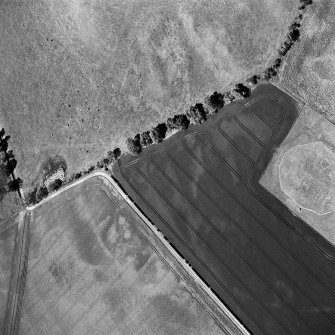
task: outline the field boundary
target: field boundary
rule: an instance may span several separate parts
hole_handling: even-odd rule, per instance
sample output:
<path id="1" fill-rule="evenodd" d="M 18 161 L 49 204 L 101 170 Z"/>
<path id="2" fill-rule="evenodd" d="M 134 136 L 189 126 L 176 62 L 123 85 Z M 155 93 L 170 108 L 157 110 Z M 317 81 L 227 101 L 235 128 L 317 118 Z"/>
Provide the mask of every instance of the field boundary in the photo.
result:
<path id="1" fill-rule="evenodd" d="M 160 231 L 155 226 L 141 211 L 119 185 L 113 177 L 102 171 L 97 171 L 84 177 L 73 183 L 68 185 L 52 194 L 37 204 L 32 206 L 27 206 L 26 209 L 30 212 L 69 189 L 93 177 L 103 177 L 109 181 L 127 203 L 144 222 L 154 234 L 162 243 L 172 255 L 182 266 L 191 277 L 201 288 L 229 318 L 242 334 L 249 335 L 251 334 L 232 313 L 227 307 L 199 276 L 187 262 L 177 251 L 164 237 Z"/>
<path id="2" fill-rule="evenodd" d="M 9 294 L 6 310 L 5 322 L 4 335 L 14 335 L 18 333 L 19 325 L 21 316 L 23 297 L 26 279 L 28 261 L 29 247 L 29 237 L 30 217 L 31 213 L 25 213 L 23 220 L 18 226 L 14 252 L 14 260 L 11 275 Z"/>

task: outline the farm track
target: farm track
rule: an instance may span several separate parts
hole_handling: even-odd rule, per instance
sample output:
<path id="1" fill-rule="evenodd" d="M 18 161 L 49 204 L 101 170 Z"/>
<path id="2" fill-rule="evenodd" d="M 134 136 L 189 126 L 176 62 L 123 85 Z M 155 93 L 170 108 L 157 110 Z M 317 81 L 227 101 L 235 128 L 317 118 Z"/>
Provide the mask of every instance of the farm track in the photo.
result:
<path id="1" fill-rule="evenodd" d="M 225 159 L 220 152 L 204 134 L 195 133 L 180 140 L 182 149 L 174 150 L 169 153 L 169 147 L 162 152 L 156 151 L 150 152 L 141 159 L 134 163 L 127 161 L 121 165 L 117 172 L 121 176 L 120 181 L 125 181 L 127 186 L 126 190 L 140 199 L 139 204 L 144 203 L 150 210 L 174 236 L 171 241 L 177 240 L 179 244 L 183 246 L 180 250 L 187 250 L 211 277 L 216 277 L 206 263 L 202 261 L 175 229 L 171 225 L 171 221 L 165 219 L 158 207 L 152 203 L 163 201 L 175 214 L 177 222 L 182 222 L 189 231 L 193 231 L 199 241 L 199 245 L 207 243 L 192 225 L 188 218 L 174 206 L 181 200 L 185 207 L 192 209 L 200 221 L 206 222 L 207 229 L 213 230 L 243 261 L 248 262 L 236 247 L 223 235 L 209 216 L 185 193 L 182 184 L 174 178 L 184 175 L 204 197 L 208 199 L 231 225 L 235 227 L 272 266 L 295 291 L 313 308 L 318 310 L 320 321 L 324 320 L 326 329 L 335 329 L 335 321 L 331 306 L 335 297 L 333 288 L 329 283 L 329 277 L 326 282 L 316 270 L 324 265 L 310 267 L 305 258 L 295 252 L 291 247 L 290 241 L 286 241 L 279 235 L 252 210 L 228 187 L 229 183 L 223 182 L 216 173 L 207 166 L 210 159 L 197 156 L 197 151 L 188 146 L 191 142 L 200 143 L 216 156 L 215 161 L 220 160 L 235 176 L 252 197 L 274 216 L 271 220 L 278 220 L 283 223 L 295 234 L 305 242 L 306 247 L 319 253 L 328 264 L 333 266 L 334 256 L 328 253 L 323 247 L 316 244 L 315 240 L 295 226 L 282 213 L 262 199 L 258 183 L 259 173 L 255 174 L 253 170 L 260 171 L 260 165 L 269 158 L 269 147 L 275 143 L 277 137 L 283 137 L 283 124 L 287 124 L 287 110 L 282 108 L 275 98 L 266 97 L 272 104 L 276 110 L 281 111 L 279 120 L 276 125 L 269 123 L 267 119 L 256 110 L 253 101 L 246 103 L 249 110 L 271 130 L 271 137 L 265 140 L 253 133 L 235 114 L 232 118 L 232 122 L 239 125 L 243 131 L 261 146 L 258 157 L 255 161 L 243 150 L 234 141 L 221 127 L 227 116 L 223 117 L 216 124 L 218 133 L 244 158 L 245 164 L 250 166 L 248 174 L 241 174 L 240 168 L 232 165 L 230 161 Z M 208 189 L 210 182 L 206 189 L 186 170 L 199 171 L 199 168 L 215 182 L 225 194 L 235 201 L 261 229 L 274 241 L 276 246 L 291 257 L 292 262 L 286 265 L 270 252 L 251 235 L 249 231 L 228 213 L 223 206 L 216 202 Z M 317 318 L 305 318 L 298 309 L 260 273 L 250 264 L 245 265 L 250 269 L 287 304 L 288 310 L 293 311 L 312 333 L 318 333 Z M 294 259 L 302 271 L 306 272 L 307 277 L 303 279 L 305 284 L 301 285 L 301 279 L 292 275 L 289 269 L 293 264 Z M 166 193 L 179 194 L 172 202 L 165 194 L 167 189 L 175 189 Z M 162 200 L 149 201 L 147 195 L 153 192 Z M 330 296 L 326 298 L 317 294 L 317 289 L 329 292 Z M 227 292 L 245 313 L 250 315 L 246 309 L 233 298 L 231 292 Z M 214 254 L 216 250 L 207 245 L 209 251 Z M 173 164 L 173 176 L 169 173 L 171 164 Z M 314 285 L 311 293 L 307 284 Z M 192 265 L 199 271 L 195 262 L 191 261 Z M 144 184 L 148 185 L 149 189 L 143 189 Z M 286 331 L 290 334 L 290 329 L 284 326 Z M 217 259 L 222 261 L 222 257 L 218 254 Z M 217 282 L 222 286 L 222 282 L 219 278 Z M 189 156 L 191 160 L 186 160 L 185 155 Z M 260 322 L 254 322 L 260 328 Z M 165 230 L 158 225 L 165 235 Z M 146 165 L 140 163 L 145 161 Z"/>

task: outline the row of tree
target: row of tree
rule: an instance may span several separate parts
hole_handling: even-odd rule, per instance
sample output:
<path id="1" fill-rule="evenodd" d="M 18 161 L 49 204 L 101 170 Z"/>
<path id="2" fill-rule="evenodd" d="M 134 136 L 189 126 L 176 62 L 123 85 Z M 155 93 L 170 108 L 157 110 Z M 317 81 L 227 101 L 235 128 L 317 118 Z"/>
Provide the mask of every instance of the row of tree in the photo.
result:
<path id="1" fill-rule="evenodd" d="M 5 130 L 3 127 L 0 131 L 0 151 L 1 155 L 0 164 L 0 168 L 1 174 L 5 176 L 7 180 L 6 185 L 1 185 L 1 189 L 0 194 L 9 191 L 19 191 L 22 184 L 22 178 L 15 178 L 14 171 L 17 165 L 17 161 L 14 154 L 12 150 L 8 150 L 8 144 L 10 137 L 8 134 L 7 136 Z"/>
<path id="2" fill-rule="evenodd" d="M 312 0 L 300 0 L 301 5 L 299 6 L 300 13 L 294 20 L 293 24 L 290 25 L 288 34 L 287 34 L 286 39 L 282 44 L 279 50 L 278 57 L 275 61 L 273 65 L 265 70 L 262 77 L 266 80 L 268 80 L 276 76 L 285 56 L 286 56 L 289 51 L 293 46 L 295 42 L 299 40 L 300 36 L 300 30 L 301 24 L 303 17 L 304 12 L 307 6 L 311 5 L 313 3 Z"/>
<path id="3" fill-rule="evenodd" d="M 63 184 L 63 180 L 56 178 L 48 187 L 44 185 L 37 187 L 35 187 L 32 191 L 28 193 L 25 199 L 26 203 L 30 205 L 32 205 L 36 204 L 45 198 L 52 192 L 58 190 Z"/>
<path id="4" fill-rule="evenodd" d="M 238 84 L 230 91 L 223 93 L 215 92 L 205 98 L 204 103 L 197 103 L 193 106 L 184 114 L 179 114 L 167 119 L 166 123 L 161 123 L 151 129 L 126 140 L 126 144 L 129 152 L 134 155 L 140 154 L 143 148 L 147 147 L 153 144 L 162 142 L 165 138 L 168 132 L 188 129 L 190 123 L 198 125 L 206 121 L 208 114 L 217 113 L 224 105 L 233 101 L 245 98 L 249 96 L 251 92 L 250 86 L 254 86 L 261 80 L 268 80 L 277 75 L 278 70 L 282 64 L 283 59 L 296 41 L 299 40 L 301 23 L 303 17 L 303 13 L 306 7 L 312 4 L 312 0 L 300 0 L 301 4 L 299 8 L 301 12 L 290 27 L 289 32 L 286 39 L 280 48 L 278 57 L 272 66 L 266 69 L 262 75 L 254 75 L 247 80 L 248 85 Z M 64 180 L 56 179 L 48 188 L 45 186 L 36 187 L 33 191 L 29 193 L 26 199 L 29 204 L 34 204 L 46 197 L 49 193 L 74 180 L 97 169 L 105 168 L 106 169 L 121 157 L 121 150 L 117 148 L 112 151 L 107 152 L 107 156 L 90 167 L 86 170 L 72 175 Z M 6 168 L 7 173 L 11 174 L 17 164 L 14 160 L 14 156 L 11 151 L 7 151 L 9 136 L 6 136 L 3 141 L 4 131 L 3 128 L 0 132 L 1 137 L 0 146 L 0 150 L 7 152 Z M 18 189 L 23 181 L 18 178 L 9 182 L 9 188 L 13 189 Z"/>
<path id="5" fill-rule="evenodd" d="M 210 114 L 215 113 L 226 104 L 236 100 L 248 97 L 251 92 L 250 88 L 241 83 L 238 84 L 230 91 L 223 93 L 214 92 L 213 94 L 206 97 L 204 103 L 197 103 L 193 106 L 190 107 L 186 114 L 179 114 L 169 118 L 165 123 L 161 123 L 151 129 L 140 134 L 136 134 L 133 138 L 128 138 L 126 141 L 127 148 L 130 153 L 134 155 L 139 155 L 142 151 L 142 149 L 154 143 L 159 143 L 164 140 L 168 132 L 183 130 L 188 129 L 190 123 L 197 125 L 201 124 L 207 120 L 207 115 Z"/>

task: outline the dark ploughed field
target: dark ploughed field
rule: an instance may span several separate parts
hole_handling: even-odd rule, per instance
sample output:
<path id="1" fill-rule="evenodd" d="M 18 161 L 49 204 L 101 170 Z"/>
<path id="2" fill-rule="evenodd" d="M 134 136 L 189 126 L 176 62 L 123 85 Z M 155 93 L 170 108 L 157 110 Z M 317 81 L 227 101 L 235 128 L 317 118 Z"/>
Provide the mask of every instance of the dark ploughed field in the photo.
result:
<path id="1" fill-rule="evenodd" d="M 299 112 L 298 104 L 291 98 L 271 85 L 264 85 L 257 88 L 250 98 L 225 108 L 203 125 L 190 127 L 189 131 L 180 133 L 158 146 L 151 146 L 139 158 L 125 157 L 115 170 L 115 175 L 132 198 L 169 240 L 253 334 L 335 334 L 335 250 L 331 245 L 306 224 L 294 215 L 277 199 L 257 183 L 271 158 L 273 153 L 289 131 Z"/>

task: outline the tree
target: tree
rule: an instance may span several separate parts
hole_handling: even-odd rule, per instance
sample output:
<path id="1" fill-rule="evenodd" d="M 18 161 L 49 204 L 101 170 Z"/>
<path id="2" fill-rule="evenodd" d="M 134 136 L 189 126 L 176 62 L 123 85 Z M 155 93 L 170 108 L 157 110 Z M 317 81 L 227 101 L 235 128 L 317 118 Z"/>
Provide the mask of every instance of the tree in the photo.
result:
<path id="1" fill-rule="evenodd" d="M 2 139 L 5 134 L 5 131 L 3 127 L 0 131 L 0 141 Z"/>
<path id="2" fill-rule="evenodd" d="M 10 159 L 15 157 L 14 153 L 13 155 L 13 150 L 8 150 L 6 153 L 7 160 L 8 159 Z"/>
<path id="3" fill-rule="evenodd" d="M 98 168 L 103 168 L 104 165 L 103 160 L 101 160 L 97 162 L 96 165 Z"/>
<path id="4" fill-rule="evenodd" d="M 51 191 L 56 191 L 62 186 L 63 182 L 61 179 L 57 178 L 53 183 L 51 183 L 49 187 Z"/>
<path id="5" fill-rule="evenodd" d="M 223 95 L 224 99 L 224 103 L 226 104 L 232 102 L 236 100 L 236 98 L 229 90 L 227 93 L 226 91 Z"/>
<path id="6" fill-rule="evenodd" d="M 137 155 L 141 153 L 142 149 L 142 147 L 140 141 L 137 137 L 133 138 L 127 138 L 126 142 L 127 148 L 130 153 L 134 155 Z"/>
<path id="7" fill-rule="evenodd" d="M 42 186 L 37 190 L 36 197 L 36 201 L 39 202 L 44 199 L 44 198 L 48 196 L 49 193 L 47 187 L 43 186 Z"/>
<path id="8" fill-rule="evenodd" d="M 236 92 L 245 98 L 250 96 L 251 92 L 250 88 L 247 87 L 241 83 L 240 83 L 236 85 L 235 84 L 234 91 Z"/>
<path id="9" fill-rule="evenodd" d="M 247 80 L 247 81 L 254 85 L 256 85 L 258 81 L 260 78 L 260 76 L 259 75 L 255 75 L 251 77 Z"/>
<path id="10" fill-rule="evenodd" d="M 115 148 L 113 151 L 114 160 L 115 160 L 119 159 L 121 155 L 121 151 L 120 148 Z"/>
<path id="11" fill-rule="evenodd" d="M 15 158 L 13 158 L 9 159 L 6 163 L 5 168 L 6 166 L 6 170 L 7 176 L 9 176 L 13 173 L 15 168 L 17 164 L 17 162 Z"/>
<path id="12" fill-rule="evenodd" d="M 0 140 L 0 151 L 6 152 L 8 148 L 8 142 L 9 136 L 6 136 L 6 137 Z"/>
<path id="13" fill-rule="evenodd" d="M 300 32 L 299 29 L 293 29 L 289 34 L 289 38 L 294 42 L 298 40 L 300 36 Z"/>
<path id="14" fill-rule="evenodd" d="M 264 79 L 267 80 L 268 80 L 277 75 L 277 71 L 274 68 L 270 67 L 266 69 L 263 75 Z"/>
<path id="15" fill-rule="evenodd" d="M 13 192 L 14 191 L 18 191 L 20 188 L 23 182 L 21 178 L 16 178 L 16 179 L 9 181 L 7 185 L 8 186 L 8 190 Z"/>
<path id="16" fill-rule="evenodd" d="M 151 145 L 153 142 L 153 141 L 150 135 L 150 131 L 146 131 L 142 133 L 140 139 L 140 143 L 142 147 L 146 147 Z"/>
<path id="17" fill-rule="evenodd" d="M 190 121 L 185 114 L 181 114 L 179 115 L 175 115 L 174 118 L 174 122 L 178 130 L 179 129 L 186 130 L 188 127 L 190 123 Z"/>
<path id="18" fill-rule="evenodd" d="M 291 48 L 293 43 L 292 44 L 292 40 L 290 43 L 286 41 L 285 41 L 280 51 L 279 50 L 279 54 L 282 56 L 285 56 L 287 53 Z"/>
<path id="19" fill-rule="evenodd" d="M 152 128 L 151 132 L 151 136 L 154 142 L 157 143 L 158 143 L 162 142 L 166 135 L 167 129 L 167 127 L 165 123 L 160 123 L 162 124 L 158 124 L 156 127 Z"/>
<path id="20" fill-rule="evenodd" d="M 216 112 L 221 108 L 224 106 L 224 98 L 223 94 L 216 92 L 214 92 L 214 93 L 206 98 L 206 101 L 209 106 Z"/>
<path id="21" fill-rule="evenodd" d="M 94 165 L 93 165 L 89 167 L 88 170 L 89 173 L 93 171 L 94 171 L 95 167 Z M 75 179 L 75 176 L 74 177 Z"/>
<path id="22" fill-rule="evenodd" d="M 168 118 L 166 124 L 167 128 L 171 130 L 177 129 L 180 130 L 186 130 L 188 127 L 190 123 L 190 122 L 186 115 L 184 114 L 180 114 L 178 115 L 174 115 L 174 117 L 172 118 Z"/>
<path id="23" fill-rule="evenodd" d="M 283 61 L 279 58 L 278 57 L 275 61 L 274 65 L 273 66 L 274 69 L 278 69 L 280 66 L 282 62 Z"/>
<path id="24" fill-rule="evenodd" d="M 107 154 L 108 159 L 112 162 L 116 160 L 121 156 L 121 152 L 120 148 L 116 148 L 112 151 L 108 151 Z"/>
<path id="25" fill-rule="evenodd" d="M 195 106 L 189 108 L 191 109 L 187 112 L 187 115 L 192 122 L 196 124 L 200 124 L 206 121 L 207 119 L 206 113 L 202 104 L 200 103 L 196 103 Z"/>
<path id="26" fill-rule="evenodd" d="M 38 190 L 36 186 L 33 190 L 27 194 L 26 201 L 29 204 L 36 204 L 37 202 L 37 192 Z"/>

